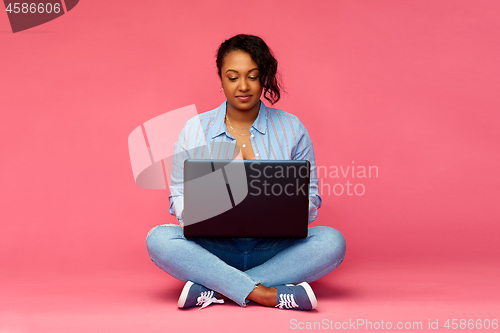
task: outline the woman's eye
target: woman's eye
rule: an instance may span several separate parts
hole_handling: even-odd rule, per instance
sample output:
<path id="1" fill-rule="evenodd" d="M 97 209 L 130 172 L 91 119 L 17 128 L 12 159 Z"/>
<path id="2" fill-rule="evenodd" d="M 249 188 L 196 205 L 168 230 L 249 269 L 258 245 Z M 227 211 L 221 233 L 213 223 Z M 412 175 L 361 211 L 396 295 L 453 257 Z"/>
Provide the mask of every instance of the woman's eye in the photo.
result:
<path id="1" fill-rule="evenodd" d="M 236 78 L 227 78 L 231 81 L 234 81 L 238 79 Z"/>
<path id="2" fill-rule="evenodd" d="M 257 80 L 258 79 L 258 75 L 257 77 L 248 77 L 252 80 Z"/>

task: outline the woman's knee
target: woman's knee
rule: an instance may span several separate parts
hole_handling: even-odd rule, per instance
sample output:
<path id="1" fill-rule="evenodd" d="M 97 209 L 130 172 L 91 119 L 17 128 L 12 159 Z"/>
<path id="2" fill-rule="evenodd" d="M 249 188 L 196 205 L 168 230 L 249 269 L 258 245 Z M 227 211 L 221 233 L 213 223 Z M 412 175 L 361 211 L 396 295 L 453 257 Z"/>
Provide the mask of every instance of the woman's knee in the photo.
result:
<path id="1" fill-rule="evenodd" d="M 327 251 L 332 256 L 338 259 L 343 259 L 345 255 L 346 249 L 346 242 L 344 236 L 337 230 L 331 227 L 325 226 L 317 226 L 309 229 L 309 235 L 314 235 L 315 238 L 321 242 L 322 251 Z"/>
<path id="2" fill-rule="evenodd" d="M 171 224 L 166 224 L 153 227 L 148 233 L 146 238 L 147 248 L 150 255 L 156 253 L 160 250 L 164 251 L 169 244 L 171 240 L 177 238 L 182 237 L 183 234 L 182 229 L 179 225 Z"/>

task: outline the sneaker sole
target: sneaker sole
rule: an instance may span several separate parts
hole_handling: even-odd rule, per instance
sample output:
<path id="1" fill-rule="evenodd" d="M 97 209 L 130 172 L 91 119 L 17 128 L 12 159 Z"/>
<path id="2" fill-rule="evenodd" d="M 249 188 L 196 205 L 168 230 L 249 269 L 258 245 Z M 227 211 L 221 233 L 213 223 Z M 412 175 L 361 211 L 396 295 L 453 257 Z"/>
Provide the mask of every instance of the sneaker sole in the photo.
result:
<path id="1" fill-rule="evenodd" d="M 303 282 L 299 284 L 298 285 L 303 287 L 305 290 L 309 298 L 311 303 L 312 309 L 315 309 L 317 306 L 317 300 L 313 291 L 309 284 L 307 282 Z"/>
<path id="2" fill-rule="evenodd" d="M 187 281 L 182 291 L 178 301 L 178 306 L 179 308 L 183 308 L 184 306 L 191 287 L 194 283 L 190 281 Z"/>

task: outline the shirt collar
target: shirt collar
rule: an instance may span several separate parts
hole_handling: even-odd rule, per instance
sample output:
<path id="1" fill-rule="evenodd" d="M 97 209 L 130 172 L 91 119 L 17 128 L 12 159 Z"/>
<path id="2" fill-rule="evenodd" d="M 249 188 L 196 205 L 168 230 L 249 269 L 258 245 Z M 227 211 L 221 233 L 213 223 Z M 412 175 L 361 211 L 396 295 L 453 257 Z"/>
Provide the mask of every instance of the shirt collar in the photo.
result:
<path id="1" fill-rule="evenodd" d="M 226 109 L 227 101 L 224 101 L 217 109 L 215 117 L 212 123 L 213 132 L 212 139 L 224 133 L 227 133 L 227 127 L 225 123 Z M 251 127 L 252 127 L 256 130 L 262 134 L 265 134 L 267 129 L 267 108 L 264 103 L 260 100 L 260 106 L 259 113 L 257 117 Z"/>

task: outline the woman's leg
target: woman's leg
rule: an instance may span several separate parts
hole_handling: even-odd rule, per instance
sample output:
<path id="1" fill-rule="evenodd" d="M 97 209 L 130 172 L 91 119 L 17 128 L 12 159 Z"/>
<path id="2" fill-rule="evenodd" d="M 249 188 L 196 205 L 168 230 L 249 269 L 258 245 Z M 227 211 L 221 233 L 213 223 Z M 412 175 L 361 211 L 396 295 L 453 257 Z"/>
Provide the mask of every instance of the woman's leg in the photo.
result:
<path id="1" fill-rule="evenodd" d="M 272 287 L 291 283 L 308 282 L 314 281 L 329 273 L 341 263 L 345 255 L 345 241 L 343 236 L 335 229 L 328 227 L 313 227 L 308 229 L 308 237 L 300 240 L 282 239 L 262 239 L 253 247 L 245 261 L 250 266 L 245 272 L 261 283 L 246 298 L 266 306 L 276 306 L 278 292 L 276 288 Z"/>
<path id="2" fill-rule="evenodd" d="M 147 236 L 147 245 L 148 251 L 153 262 L 163 270 L 175 278 L 184 282 L 189 280 L 213 290 L 226 296 L 242 306 L 244 306 L 246 296 L 255 288 L 258 283 L 245 273 L 238 269 L 229 265 L 218 257 L 195 242 L 184 237 L 182 227 L 173 224 L 158 226 L 152 229 Z M 230 257 L 234 249 L 229 242 L 225 250 L 226 257 Z M 224 251 L 225 242 L 217 242 L 218 251 Z"/>
<path id="3" fill-rule="evenodd" d="M 292 283 L 311 282 L 316 280 L 326 275 L 332 271 L 343 261 L 346 249 L 345 240 L 341 233 L 334 228 L 322 226 L 308 228 L 308 236 L 304 239 L 297 240 L 290 243 L 284 240 L 280 246 L 280 240 L 269 240 L 257 245 L 251 253 L 251 259 L 249 261 L 259 264 L 254 267 L 244 271 L 255 281 L 260 281 L 261 284 L 268 287 Z M 268 259 L 268 255 L 278 251 L 275 255 Z M 279 247 L 283 247 L 282 251 Z"/>

